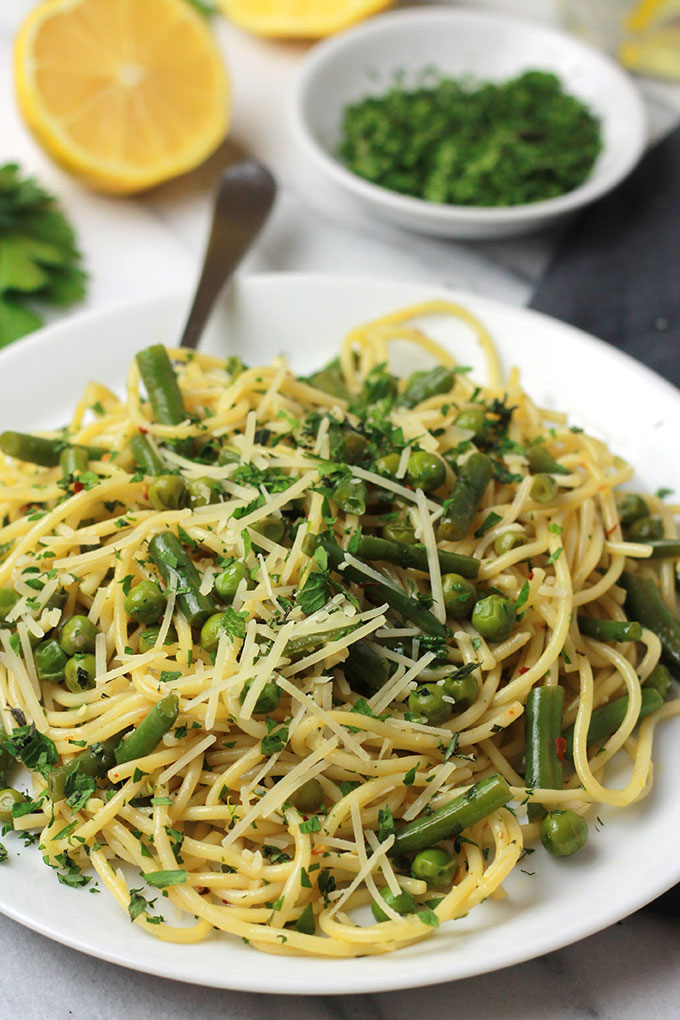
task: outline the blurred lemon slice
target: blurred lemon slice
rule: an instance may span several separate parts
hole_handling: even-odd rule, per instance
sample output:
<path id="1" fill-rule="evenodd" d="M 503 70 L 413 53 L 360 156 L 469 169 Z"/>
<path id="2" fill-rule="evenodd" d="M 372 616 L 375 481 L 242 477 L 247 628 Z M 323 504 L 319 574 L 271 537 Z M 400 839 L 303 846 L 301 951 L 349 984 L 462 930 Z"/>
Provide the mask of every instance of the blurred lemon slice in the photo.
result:
<path id="1" fill-rule="evenodd" d="M 619 56 L 623 64 L 630 69 L 639 73 L 680 79 L 680 0 L 641 0 L 628 16 L 626 23 L 627 37 L 620 47 Z"/>
<path id="2" fill-rule="evenodd" d="M 46 0 L 28 15 L 15 41 L 15 82 L 20 111 L 38 140 L 55 160 L 100 191 L 123 194 L 141 190 L 197 166 L 220 144 L 228 125 L 230 105 L 229 85 L 223 63 L 205 20 L 184 0 Z"/>
<path id="3" fill-rule="evenodd" d="M 304 38 L 317 38 L 337 32 L 364 18 L 390 7 L 395 0 L 218 0 L 223 11 L 233 22 L 246 29 L 260 35 L 275 37 Z"/>

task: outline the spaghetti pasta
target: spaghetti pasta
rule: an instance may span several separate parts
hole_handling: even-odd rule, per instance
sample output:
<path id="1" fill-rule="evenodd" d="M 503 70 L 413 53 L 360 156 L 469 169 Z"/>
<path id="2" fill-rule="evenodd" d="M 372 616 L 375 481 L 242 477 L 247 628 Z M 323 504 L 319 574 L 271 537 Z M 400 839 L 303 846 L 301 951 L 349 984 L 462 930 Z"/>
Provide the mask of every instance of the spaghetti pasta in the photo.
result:
<path id="1" fill-rule="evenodd" d="M 653 728 L 678 710 L 662 660 L 673 660 L 673 649 L 648 619 L 631 632 L 626 590 L 640 579 L 657 586 L 667 612 L 673 612 L 676 553 L 658 559 L 657 538 L 675 539 L 673 512 L 656 497 L 617 494 L 633 472 L 601 442 L 532 403 L 514 370 L 505 382 L 492 339 L 468 310 L 439 301 L 397 312 L 352 331 L 332 364 L 306 379 L 295 377 L 284 358 L 257 369 L 184 350 L 170 351 L 184 418 L 165 421 L 148 361 L 130 368 L 124 401 L 99 383 L 89 385 L 66 429 L 47 436 L 48 466 L 8 456 L 0 464 L 0 706 L 3 755 L 32 769 L 33 794 L 6 814 L 16 829 L 36 828 L 45 860 L 71 884 L 84 884 L 90 867 L 133 921 L 162 940 L 191 943 L 224 931 L 263 951 L 343 957 L 384 953 L 421 940 L 492 895 L 502 895 L 502 883 L 547 819 L 584 818 L 600 803 L 623 808 L 651 789 Z M 482 387 L 417 325 L 429 315 L 457 315 L 475 330 L 487 360 L 489 381 Z M 415 345 L 435 365 L 404 380 L 389 371 L 391 344 L 399 339 Z M 630 778 L 620 789 L 607 785 L 607 766 L 618 751 L 630 759 Z M 165 921 L 153 903 L 159 888 L 186 921 Z"/>

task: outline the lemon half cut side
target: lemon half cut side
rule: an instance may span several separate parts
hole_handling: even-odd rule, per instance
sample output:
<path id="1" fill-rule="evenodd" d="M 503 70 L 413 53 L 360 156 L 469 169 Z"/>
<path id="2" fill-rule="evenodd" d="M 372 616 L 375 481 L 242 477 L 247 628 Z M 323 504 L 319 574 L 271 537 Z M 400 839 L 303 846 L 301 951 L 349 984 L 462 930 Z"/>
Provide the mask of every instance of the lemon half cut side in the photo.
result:
<path id="1" fill-rule="evenodd" d="M 218 0 L 221 9 L 237 25 L 258 35 L 286 38 L 319 38 L 340 31 L 361 20 L 392 6 L 395 0 Z"/>
<path id="2" fill-rule="evenodd" d="M 14 49 L 15 86 L 20 110 L 33 134 L 53 159 L 96 189 L 116 195 L 140 191 L 197 166 L 215 150 L 226 134 L 230 112 L 230 88 L 225 68 L 207 23 L 186 0 L 47 0 L 31 12 L 19 30 Z"/>

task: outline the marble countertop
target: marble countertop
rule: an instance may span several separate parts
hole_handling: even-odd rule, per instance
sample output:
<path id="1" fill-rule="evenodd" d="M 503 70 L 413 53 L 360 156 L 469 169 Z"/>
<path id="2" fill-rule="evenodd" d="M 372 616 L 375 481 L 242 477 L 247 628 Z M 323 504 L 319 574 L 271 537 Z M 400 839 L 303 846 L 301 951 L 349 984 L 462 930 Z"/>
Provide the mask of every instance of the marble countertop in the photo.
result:
<path id="1" fill-rule="evenodd" d="M 241 149 L 264 159 L 274 170 L 281 188 L 275 212 L 244 271 L 305 270 L 369 274 L 456 286 L 521 305 L 527 303 L 557 243 L 559 229 L 504 242 L 460 243 L 418 237 L 361 217 L 353 206 L 309 176 L 290 144 L 281 110 L 285 91 L 308 47 L 301 44 L 277 44 L 249 37 L 219 20 L 214 27 L 235 82 L 234 120 L 230 138 L 221 151 L 200 170 L 133 201 L 93 196 L 50 163 L 28 135 L 16 111 L 11 84 L 11 42 L 17 27 L 35 0 L 8 0 L 0 5 L 0 162 L 15 158 L 58 192 L 77 228 L 92 280 L 86 307 L 102 307 L 133 298 L 192 286 L 206 235 L 210 185 L 223 163 Z M 486 976 L 420 990 L 376 995 L 325 998 L 278 997 L 276 1017 L 367 1020 L 402 1020 L 417 1012 L 425 1020 L 454 1015 L 459 1020 L 497 1018 L 531 1020 L 601 1017 L 605 1020 L 666 1020 L 675 1012 L 680 996 L 680 921 L 648 913 L 638 914 L 582 942 L 539 959 Z M 35 1020 L 154 1020 L 270 1017 L 272 999 L 250 994 L 201 989 L 132 972 L 76 953 L 0 916 L 4 963 L 0 971 L 0 1015 Z M 642 81 L 653 137 L 661 134 L 680 118 L 680 87 Z M 554 24 L 559 6 L 557 0 L 466 0 L 469 6 L 500 7 Z"/>

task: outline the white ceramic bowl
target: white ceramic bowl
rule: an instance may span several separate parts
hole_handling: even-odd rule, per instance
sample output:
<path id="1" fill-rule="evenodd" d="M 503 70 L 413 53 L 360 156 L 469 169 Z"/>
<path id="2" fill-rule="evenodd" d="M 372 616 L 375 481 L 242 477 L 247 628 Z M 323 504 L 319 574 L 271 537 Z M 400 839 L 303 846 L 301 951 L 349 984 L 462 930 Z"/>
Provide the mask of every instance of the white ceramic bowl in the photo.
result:
<path id="1" fill-rule="evenodd" d="M 321 174 L 358 200 L 366 209 L 395 224 L 424 233 L 455 238 L 480 239 L 516 235 L 540 228 L 600 197 L 624 178 L 636 164 L 646 143 L 645 111 L 639 93 L 629 77 L 611 60 L 567 34 L 501 14 L 464 9 L 438 7 L 396 12 L 378 17 L 313 49 L 305 61 L 290 93 L 288 112 L 292 133 L 304 156 Z M 415 74 L 430 66 L 453 78 L 469 76 L 482 81 L 504 81 L 531 68 L 556 72 L 566 91 L 582 99 L 601 119 L 604 143 L 603 150 L 586 182 L 563 196 L 520 206 L 493 208 L 447 205 L 408 197 L 371 183 L 348 170 L 336 156 L 344 107 L 371 94 L 383 94 L 397 72 Z"/>

